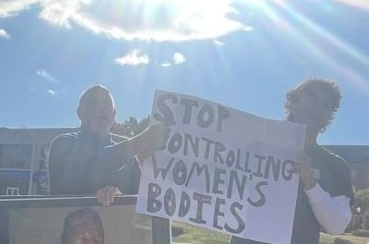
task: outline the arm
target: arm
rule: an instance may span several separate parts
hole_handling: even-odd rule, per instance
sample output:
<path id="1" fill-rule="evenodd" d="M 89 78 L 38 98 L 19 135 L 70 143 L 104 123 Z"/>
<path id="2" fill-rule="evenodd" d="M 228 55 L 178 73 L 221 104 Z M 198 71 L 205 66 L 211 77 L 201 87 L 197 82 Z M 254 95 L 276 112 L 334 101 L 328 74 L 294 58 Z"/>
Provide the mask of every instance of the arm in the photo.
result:
<path id="1" fill-rule="evenodd" d="M 330 234 L 339 234 L 343 233 L 349 223 L 351 219 L 352 215 L 349 202 L 350 202 L 349 197 L 343 195 L 334 197 L 331 197 L 327 192 L 322 189 L 318 183 L 311 189 L 305 191 L 307 195 L 313 211 L 318 221 L 326 232 Z"/>
<path id="2" fill-rule="evenodd" d="M 168 127 L 162 124 L 157 124 L 149 127 L 138 135 L 120 143 L 104 147 L 99 155 L 100 155 L 102 161 L 106 162 L 112 170 L 116 170 L 120 168 L 126 164 L 132 163 L 135 156 L 141 155 L 140 159 L 143 159 L 142 155 L 146 155 L 144 157 L 151 155 L 154 150 L 158 150 L 164 148 L 167 140 L 169 136 L 169 131 Z"/>
<path id="3" fill-rule="evenodd" d="M 49 190 L 52 195 L 59 195 L 68 193 L 72 189 L 68 189 L 68 185 L 66 185 L 68 172 L 68 170 L 73 170 L 68 167 L 68 162 L 70 162 L 72 153 L 72 148 L 75 142 L 75 137 L 71 135 L 62 135 L 55 138 L 52 142 L 49 149 L 49 168 L 48 166 L 49 174 Z"/>
<path id="4" fill-rule="evenodd" d="M 144 131 L 140 134 L 132 138 L 117 144 L 110 146 L 104 147 L 101 155 L 104 162 L 108 161 L 108 164 L 103 164 L 109 167 L 109 172 L 116 172 L 117 169 L 122 168 L 129 162 L 130 163 L 135 162 L 134 158 L 138 155 L 147 157 L 155 150 L 165 147 L 166 142 L 169 136 L 169 128 L 162 124 L 158 124 L 149 127 Z M 97 195 L 99 202 L 104 206 L 108 206 L 114 202 L 114 196 L 118 194 L 122 194 L 117 187 L 108 186 L 98 190 Z M 139 166 L 137 161 L 136 163 L 138 168 L 139 173 Z M 138 175 L 132 174 L 133 177 Z M 127 167 L 133 166 L 132 164 Z M 134 173 L 133 171 L 130 173 Z"/>
<path id="5" fill-rule="evenodd" d="M 315 179 L 312 173 L 311 162 L 311 157 L 304 152 L 300 152 L 296 158 L 296 162 L 297 170 L 300 174 L 300 178 L 303 183 L 305 187 L 305 192 L 308 196 L 309 202 L 316 218 L 325 231 L 331 234 L 341 234 L 345 229 L 349 223 L 352 215 L 350 207 L 350 199 L 347 195 L 339 194 L 337 196 L 333 197 L 327 192 L 323 190 L 319 184 Z M 350 177 L 348 175 L 341 177 Z"/>

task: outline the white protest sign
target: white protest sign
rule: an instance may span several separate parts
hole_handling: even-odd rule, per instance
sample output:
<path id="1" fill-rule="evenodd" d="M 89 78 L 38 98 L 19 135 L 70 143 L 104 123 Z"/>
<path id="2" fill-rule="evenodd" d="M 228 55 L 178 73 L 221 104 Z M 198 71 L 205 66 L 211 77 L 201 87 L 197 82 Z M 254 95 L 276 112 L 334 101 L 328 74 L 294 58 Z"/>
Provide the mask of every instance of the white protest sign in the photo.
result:
<path id="1" fill-rule="evenodd" d="M 281 243 L 290 243 L 298 185 L 298 175 L 290 172 L 296 153 L 303 148 L 305 132 L 304 126 L 282 121 L 269 120 L 201 99 L 180 94 L 156 90 L 151 120 L 169 124 L 171 131 L 165 150 L 159 151 L 143 163 L 141 179 L 136 211 L 140 213 L 172 219 L 223 232 L 240 237 L 266 242 Z"/>

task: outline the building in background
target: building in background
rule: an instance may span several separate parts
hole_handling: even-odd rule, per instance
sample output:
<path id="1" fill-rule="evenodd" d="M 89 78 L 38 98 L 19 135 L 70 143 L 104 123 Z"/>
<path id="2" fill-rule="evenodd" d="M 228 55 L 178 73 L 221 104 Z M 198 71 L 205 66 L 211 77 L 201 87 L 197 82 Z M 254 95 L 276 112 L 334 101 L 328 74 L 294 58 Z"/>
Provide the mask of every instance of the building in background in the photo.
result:
<path id="1" fill-rule="evenodd" d="M 16 129 L 0 128 L 0 195 L 42 195 L 48 193 L 47 161 L 48 155 L 48 146 L 52 139 L 59 134 L 77 131 L 79 128 L 50 128 L 28 129 Z M 369 188 L 369 146 L 359 145 L 327 145 L 326 148 L 346 159 L 349 163 L 353 184 L 356 189 Z"/>
<path id="2" fill-rule="evenodd" d="M 48 151 L 49 144 L 53 138 L 59 134 L 77 130 L 72 128 L 28 129 L 16 129 L 0 128 L 0 195 L 40 195 L 47 194 L 48 190 L 47 165 Z"/>
<path id="3" fill-rule="evenodd" d="M 369 188 L 369 146 L 361 145 L 332 145 L 328 146 L 324 146 L 328 149 L 344 158 L 349 164 L 350 169 L 351 173 L 352 183 L 355 189 L 353 190 L 360 189 Z"/>

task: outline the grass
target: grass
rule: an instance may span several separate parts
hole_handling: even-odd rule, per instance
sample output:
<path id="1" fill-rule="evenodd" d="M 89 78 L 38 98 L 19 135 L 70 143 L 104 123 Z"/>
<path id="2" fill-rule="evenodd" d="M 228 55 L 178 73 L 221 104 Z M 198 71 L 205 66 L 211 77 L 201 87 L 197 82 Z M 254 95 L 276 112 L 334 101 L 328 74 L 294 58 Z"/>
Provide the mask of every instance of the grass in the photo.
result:
<path id="1" fill-rule="evenodd" d="M 350 234 L 346 234 L 337 236 L 333 236 L 323 233 L 322 232 L 320 240 L 320 244 L 333 244 L 336 238 L 347 241 L 345 242 L 340 242 L 343 244 L 364 244 L 369 243 L 369 238 L 367 237 L 362 237 L 354 236 Z"/>
<path id="2" fill-rule="evenodd" d="M 194 226 L 183 223 L 177 222 L 173 222 L 174 226 L 183 228 L 183 234 L 177 237 L 174 237 L 173 240 L 175 242 L 197 244 L 228 244 L 230 239 L 229 235 L 218 232 L 208 230 Z M 343 241 L 339 244 L 364 244 L 369 243 L 369 237 L 361 237 L 355 236 L 348 234 L 336 236 L 333 236 L 322 233 L 320 240 L 320 244 L 334 244 L 334 241 L 337 237 Z"/>
<path id="3" fill-rule="evenodd" d="M 218 232 L 208 230 L 203 228 L 199 228 L 199 227 L 187 224 L 178 222 L 173 222 L 174 226 L 183 228 L 183 234 L 177 237 L 173 238 L 173 242 L 178 242 L 196 244 L 225 244 L 229 243 L 229 236 L 225 234 Z"/>

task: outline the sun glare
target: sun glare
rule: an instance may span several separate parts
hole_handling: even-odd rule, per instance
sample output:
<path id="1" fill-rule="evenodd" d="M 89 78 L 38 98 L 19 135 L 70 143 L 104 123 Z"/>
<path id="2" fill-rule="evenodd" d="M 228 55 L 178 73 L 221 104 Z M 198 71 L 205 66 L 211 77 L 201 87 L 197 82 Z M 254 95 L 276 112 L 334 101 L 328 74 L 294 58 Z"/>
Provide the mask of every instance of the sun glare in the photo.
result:
<path id="1" fill-rule="evenodd" d="M 350 59 L 364 67 L 369 68 L 369 61 L 368 57 L 364 55 L 356 48 L 342 38 L 329 31 L 317 23 L 290 6 L 282 0 L 280 0 L 279 4 L 300 26 L 304 26 L 305 31 L 311 32 L 315 34 L 316 38 L 314 39 L 305 35 L 304 31 L 295 28 L 294 34 L 305 46 L 309 47 L 310 51 L 319 57 L 333 69 L 340 73 L 349 81 L 358 88 L 369 94 L 369 86 L 365 78 L 361 76 L 358 72 L 349 67 L 344 66 L 339 60 L 328 54 L 323 48 L 322 42 L 328 43 L 331 47 L 341 51 Z M 340 1 L 355 7 L 362 7 L 369 10 L 369 3 L 364 3 L 364 1 L 346 0 L 340 0 Z M 336 6 L 332 5 L 333 9 Z"/>
<path id="2" fill-rule="evenodd" d="M 344 4 L 352 6 L 357 8 L 362 9 L 366 11 L 369 11 L 369 1 L 361 0 L 338 0 L 338 2 L 344 3 Z"/>

